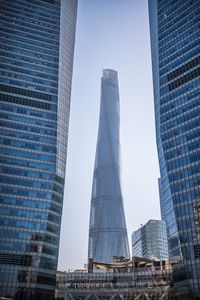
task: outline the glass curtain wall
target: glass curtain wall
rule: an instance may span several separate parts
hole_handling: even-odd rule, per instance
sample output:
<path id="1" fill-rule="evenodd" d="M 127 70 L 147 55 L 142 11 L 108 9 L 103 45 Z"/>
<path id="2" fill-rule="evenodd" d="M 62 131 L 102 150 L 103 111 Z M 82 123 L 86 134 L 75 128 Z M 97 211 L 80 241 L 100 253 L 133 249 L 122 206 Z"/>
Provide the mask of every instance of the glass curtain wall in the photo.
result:
<path id="1" fill-rule="evenodd" d="M 15 299 L 53 299 L 56 273 L 64 187 L 66 155 L 70 100 L 72 71 L 75 31 L 77 0 L 1 0 L 0 5 L 0 30 L 1 34 L 0 45 L 0 91 L 0 184 L 0 296 Z"/>
<path id="2" fill-rule="evenodd" d="M 200 37 L 200 4 L 199 0 L 172 1 L 164 0 L 149 0 L 149 10 L 152 56 L 154 92 L 157 144 L 160 167 L 161 178 L 159 183 L 162 196 L 162 201 L 161 206 L 162 214 L 167 224 L 169 247 L 171 258 L 179 259 L 183 259 L 183 268 L 182 273 L 175 278 L 175 286 L 180 293 L 188 294 L 189 299 L 199 299 L 200 291 L 200 216 L 199 212 L 200 202 L 200 124 L 199 120 L 200 110 L 200 57 L 199 53 Z"/>
<path id="3" fill-rule="evenodd" d="M 113 262 L 113 256 L 120 256 L 125 259 L 129 259 L 129 249 L 122 197 L 120 177 L 120 141 L 119 137 L 120 115 L 119 90 L 118 85 L 118 76 L 116 71 L 112 70 L 104 70 L 102 79 L 101 80 L 101 101 L 98 136 L 94 171 L 93 180 L 91 206 L 90 217 L 89 240 L 89 259 L 91 258 L 95 261 L 109 263 Z"/>

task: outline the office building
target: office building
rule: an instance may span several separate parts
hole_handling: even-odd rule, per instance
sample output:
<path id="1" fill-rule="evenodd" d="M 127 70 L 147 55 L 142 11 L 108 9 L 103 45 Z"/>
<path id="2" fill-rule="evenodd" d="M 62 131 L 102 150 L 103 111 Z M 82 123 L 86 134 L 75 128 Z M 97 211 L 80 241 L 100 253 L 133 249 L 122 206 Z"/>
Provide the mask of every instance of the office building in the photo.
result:
<path id="1" fill-rule="evenodd" d="M 166 225 L 165 221 L 157 220 L 149 220 L 146 224 L 142 226 L 138 229 L 132 233 L 132 256 L 136 256 L 145 258 L 150 259 L 166 260 L 169 258 L 168 249 L 167 233 L 166 229 Z"/>
<path id="2" fill-rule="evenodd" d="M 57 264 L 64 187 L 70 101 L 72 72 L 76 20 L 77 6 L 77 0 L 1 0 L 0 5 L 1 58 L 0 71 L 0 111 L 1 136 L 0 141 L 0 236 L 0 297 L 6 297 L 10 299 L 26 299 L 49 300 L 54 298 L 55 280 Z"/>
<path id="3" fill-rule="evenodd" d="M 122 256 L 127 259 L 129 259 L 129 249 L 126 225 L 125 220 L 120 179 L 120 142 L 119 137 L 120 115 L 119 89 L 118 86 L 118 76 L 116 71 L 107 69 L 103 71 L 103 76 L 101 80 L 101 100 L 99 124 L 95 163 L 93 179 L 90 216 L 88 258 L 98 262 L 111 263 L 114 256 Z"/>
<path id="4" fill-rule="evenodd" d="M 200 217 L 199 213 L 200 199 L 200 125 L 199 121 L 200 109 L 200 54 L 199 50 L 200 40 L 200 4 L 199 0 L 172 1 L 164 0 L 149 0 L 149 11 L 152 57 L 155 111 L 157 144 L 160 168 L 160 185 L 162 192 L 162 214 L 167 224 L 167 228 L 170 256 L 171 259 L 182 259 L 186 275 L 176 279 L 175 287 L 180 296 L 190 299 L 200 299 Z"/>

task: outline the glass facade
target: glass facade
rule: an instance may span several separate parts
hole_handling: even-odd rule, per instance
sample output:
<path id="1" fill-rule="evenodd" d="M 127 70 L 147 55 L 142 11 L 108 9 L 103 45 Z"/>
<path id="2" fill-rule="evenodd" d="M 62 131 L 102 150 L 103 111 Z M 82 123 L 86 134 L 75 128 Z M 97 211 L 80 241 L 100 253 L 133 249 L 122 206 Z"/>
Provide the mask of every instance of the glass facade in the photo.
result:
<path id="1" fill-rule="evenodd" d="M 132 256 L 134 256 L 143 257 L 148 259 L 152 259 L 156 258 L 160 260 L 166 260 L 169 258 L 168 249 L 167 233 L 166 229 L 166 225 L 165 221 L 157 220 L 149 220 L 146 224 L 137 230 L 132 233 Z"/>
<path id="2" fill-rule="evenodd" d="M 104 70 L 102 79 L 101 80 L 101 101 L 98 136 L 93 181 L 90 217 L 89 240 L 89 249 L 88 257 L 97 262 L 111 263 L 114 256 L 122 256 L 127 259 L 129 258 L 129 247 L 124 213 L 120 179 L 120 145 L 119 136 L 120 114 L 118 79 L 117 72 L 113 70 Z"/>
<path id="3" fill-rule="evenodd" d="M 8 297 L 14 299 L 53 299 L 54 295 L 56 273 L 64 186 L 70 100 L 77 4 L 77 0 L 1 0 L 0 5 L 0 30 L 1 34 L 0 45 L 0 91 L 0 124 L 1 128 L 0 141 L 0 278 L 0 297 Z"/>
<path id="4" fill-rule="evenodd" d="M 199 54 L 200 36 L 200 5 L 199 0 L 187 0 L 183 1 L 177 0 L 149 0 L 149 10 L 152 56 L 155 111 L 157 143 L 161 177 L 160 180 L 160 190 L 162 195 L 161 212 L 167 224 L 168 239 L 169 243 L 170 257 L 183 259 L 184 268 L 186 275 L 176 279 L 175 285 L 177 290 L 189 295 L 189 299 L 199 299 L 200 291 L 200 216 L 199 212 L 200 202 L 200 124 L 199 120 L 200 110 L 200 58 Z"/>

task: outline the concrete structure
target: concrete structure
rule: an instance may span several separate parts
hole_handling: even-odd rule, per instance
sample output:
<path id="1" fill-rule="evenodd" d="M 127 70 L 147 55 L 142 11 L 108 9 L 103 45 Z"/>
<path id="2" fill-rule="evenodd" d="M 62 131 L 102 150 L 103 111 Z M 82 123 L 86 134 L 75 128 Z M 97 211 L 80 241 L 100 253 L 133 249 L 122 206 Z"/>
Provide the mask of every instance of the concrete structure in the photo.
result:
<path id="1" fill-rule="evenodd" d="M 57 277 L 56 300 L 72 299 L 76 300 L 80 299 L 125 299 L 142 300 L 146 299 L 157 300 L 173 300 L 174 298 L 173 284 L 172 280 L 171 265 L 168 261 L 154 261 L 136 257 L 131 260 L 124 262 L 114 262 L 111 264 L 106 264 L 95 262 L 92 263 L 93 268 L 91 273 L 84 271 L 68 273 L 66 272 L 58 272 Z"/>
<path id="2" fill-rule="evenodd" d="M 159 260 L 165 260 L 169 258 L 168 249 L 167 233 L 166 229 L 166 225 L 165 221 L 157 220 L 149 220 L 147 223 L 132 233 L 132 255 L 151 259 L 155 258 Z"/>
<path id="3" fill-rule="evenodd" d="M 119 136 L 120 118 L 120 110 L 119 93 L 117 72 L 113 70 L 104 70 L 102 79 L 101 80 L 101 102 L 99 122 L 98 139 L 97 143 L 95 163 L 93 179 L 92 194 L 90 214 L 89 239 L 88 257 L 100 262 L 109 263 L 113 262 L 113 256 L 122 256 L 129 259 L 129 249 L 126 225 L 125 220 L 121 189 L 120 174 L 120 140 Z"/>
<path id="4" fill-rule="evenodd" d="M 156 127 L 157 145 L 160 168 L 160 177 L 161 204 L 162 216 L 167 224 L 170 258 L 173 259 L 183 259 L 183 273 L 185 277 L 176 278 L 176 290 L 182 300 L 184 296 L 188 299 L 200 299 L 200 217 L 198 208 L 200 204 L 200 126 L 199 122 L 200 108 L 200 101 L 199 97 L 200 85 L 200 57 L 199 52 L 200 36 L 199 32 L 200 20 L 200 4 L 199 0 L 172 1 L 164 0 L 149 0 L 149 10 L 152 56 L 154 94 Z"/>
<path id="5" fill-rule="evenodd" d="M 0 291 L 0 297 L 6 297 L 10 299 L 22 299 L 51 300 L 54 296 L 63 198 L 64 188 L 70 102 L 73 59 L 77 6 L 77 0 L 4 0 L 0 2 L 1 20 L 1 36 L 0 43 L 1 47 L 0 84 L 0 122 L 1 126 L 0 153 Z"/>

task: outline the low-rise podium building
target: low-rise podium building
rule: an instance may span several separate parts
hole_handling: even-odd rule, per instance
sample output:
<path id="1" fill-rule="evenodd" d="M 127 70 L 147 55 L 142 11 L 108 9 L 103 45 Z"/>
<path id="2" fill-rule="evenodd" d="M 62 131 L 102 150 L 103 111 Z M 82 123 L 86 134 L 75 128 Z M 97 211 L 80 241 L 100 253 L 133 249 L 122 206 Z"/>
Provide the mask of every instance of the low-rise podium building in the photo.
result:
<path id="1" fill-rule="evenodd" d="M 85 299 L 105 299 L 109 300 L 114 298 L 117 299 L 153 299 L 155 300 L 174 299 L 171 265 L 169 261 L 159 261 L 146 259 L 135 257 L 131 260 L 117 261 L 110 264 L 89 261 L 88 271 L 84 270 L 80 270 L 73 272 L 58 272 L 57 275 L 56 300 L 61 300 L 72 299 L 76 300 Z"/>

